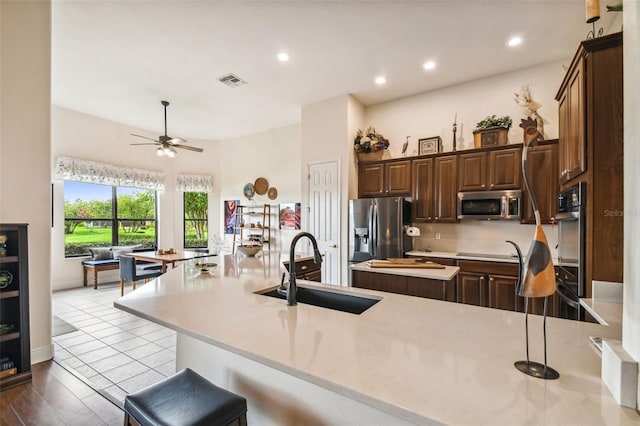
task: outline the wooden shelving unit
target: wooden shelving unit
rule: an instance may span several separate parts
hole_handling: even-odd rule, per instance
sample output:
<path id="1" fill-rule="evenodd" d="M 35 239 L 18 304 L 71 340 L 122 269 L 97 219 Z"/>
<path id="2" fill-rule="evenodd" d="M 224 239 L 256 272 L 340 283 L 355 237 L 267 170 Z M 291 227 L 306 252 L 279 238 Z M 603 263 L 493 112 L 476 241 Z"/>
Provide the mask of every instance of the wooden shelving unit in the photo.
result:
<path id="1" fill-rule="evenodd" d="M 235 253 L 236 246 L 248 241 L 256 242 L 265 246 L 270 250 L 271 235 L 271 205 L 266 204 L 260 205 L 239 205 L 235 215 L 233 241 L 233 252 Z M 239 230 L 239 234 L 235 233 Z"/>
<path id="2" fill-rule="evenodd" d="M 23 383 L 31 381 L 31 373 L 28 288 L 29 290 L 28 267 L 27 224 L 0 224 L 0 234 L 7 236 L 6 249 L 6 255 L 0 257 L 0 270 L 10 273 L 13 277 L 11 283 L 4 288 L 0 289 L 0 324 L 12 326 L 13 327 L 0 336 L 0 361 L 12 361 L 17 372 L 0 379 L 0 391 Z"/>

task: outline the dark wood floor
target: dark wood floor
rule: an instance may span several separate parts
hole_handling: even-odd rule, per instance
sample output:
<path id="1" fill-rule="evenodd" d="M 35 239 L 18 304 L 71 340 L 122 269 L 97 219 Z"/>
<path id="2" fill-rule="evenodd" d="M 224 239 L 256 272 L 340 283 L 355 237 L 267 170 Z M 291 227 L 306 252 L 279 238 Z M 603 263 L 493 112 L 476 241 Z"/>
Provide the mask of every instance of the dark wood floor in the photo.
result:
<path id="1" fill-rule="evenodd" d="M 122 410 L 113 404 L 73 375 L 52 361 L 32 365 L 33 381 L 29 384 L 25 384 L 0 392 L 0 425 L 4 426 L 19 425 L 82 425 L 86 426 L 101 425 L 122 425 L 124 417 Z"/>

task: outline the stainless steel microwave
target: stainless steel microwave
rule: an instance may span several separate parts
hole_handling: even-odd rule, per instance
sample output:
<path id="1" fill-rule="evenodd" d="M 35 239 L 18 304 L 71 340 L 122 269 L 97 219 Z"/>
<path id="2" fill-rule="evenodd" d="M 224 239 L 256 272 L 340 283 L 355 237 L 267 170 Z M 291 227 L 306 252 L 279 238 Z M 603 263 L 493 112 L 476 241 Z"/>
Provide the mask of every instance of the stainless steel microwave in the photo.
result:
<path id="1" fill-rule="evenodd" d="M 492 219 L 515 220 L 521 219 L 522 211 L 522 190 L 505 190 L 503 191 L 487 191 L 459 192 L 457 205 L 458 219 Z"/>

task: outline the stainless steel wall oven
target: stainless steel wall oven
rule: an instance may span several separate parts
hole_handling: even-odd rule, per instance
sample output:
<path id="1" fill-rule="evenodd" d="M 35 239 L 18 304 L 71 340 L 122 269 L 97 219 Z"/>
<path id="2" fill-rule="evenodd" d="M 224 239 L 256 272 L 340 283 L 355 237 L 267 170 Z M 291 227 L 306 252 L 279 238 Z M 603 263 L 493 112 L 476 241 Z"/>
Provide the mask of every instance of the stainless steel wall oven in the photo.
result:
<path id="1" fill-rule="evenodd" d="M 559 316 L 572 319 L 583 320 L 583 313 L 579 303 L 579 298 L 586 296 L 585 267 L 586 205 L 586 182 L 581 182 L 576 185 L 560 192 L 558 199 L 558 213 L 556 217 L 558 221 L 558 262 L 557 291 L 560 301 Z"/>

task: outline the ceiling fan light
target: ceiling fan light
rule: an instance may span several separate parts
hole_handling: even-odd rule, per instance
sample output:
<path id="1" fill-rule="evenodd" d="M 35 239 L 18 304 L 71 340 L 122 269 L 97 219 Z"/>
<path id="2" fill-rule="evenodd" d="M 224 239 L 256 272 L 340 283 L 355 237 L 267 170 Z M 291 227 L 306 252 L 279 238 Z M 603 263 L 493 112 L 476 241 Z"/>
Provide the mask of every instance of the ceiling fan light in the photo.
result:
<path id="1" fill-rule="evenodd" d="M 166 155 L 171 158 L 175 157 L 176 151 L 173 147 L 171 147 L 165 151 Z"/>
<path id="2" fill-rule="evenodd" d="M 164 151 L 162 147 L 158 147 L 160 148 L 157 148 L 156 152 L 157 156 L 162 156 L 164 155 Z"/>

